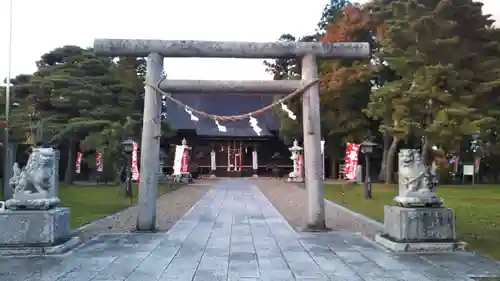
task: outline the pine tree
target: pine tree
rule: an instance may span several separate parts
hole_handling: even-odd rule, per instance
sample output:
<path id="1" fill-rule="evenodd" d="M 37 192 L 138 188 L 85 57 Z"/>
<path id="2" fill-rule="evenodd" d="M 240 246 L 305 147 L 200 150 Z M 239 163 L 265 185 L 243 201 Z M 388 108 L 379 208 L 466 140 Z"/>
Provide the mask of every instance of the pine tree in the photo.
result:
<path id="1" fill-rule="evenodd" d="M 68 162 L 66 166 L 65 181 L 72 182 L 74 162 L 78 143 L 88 135 L 105 131 L 119 123 L 123 125 L 128 116 L 132 120 L 140 118 L 141 102 L 141 95 L 137 91 L 137 85 L 119 70 L 112 58 L 96 57 L 91 49 L 85 49 L 75 46 L 65 46 L 53 50 L 43 55 L 37 63 L 38 70 L 27 80 L 16 86 L 16 92 L 20 101 L 20 105 L 17 116 L 18 128 L 23 130 L 27 118 L 22 118 L 23 113 L 30 112 L 29 122 L 43 125 L 43 139 L 38 141 L 54 144 L 66 149 L 68 154 Z"/>

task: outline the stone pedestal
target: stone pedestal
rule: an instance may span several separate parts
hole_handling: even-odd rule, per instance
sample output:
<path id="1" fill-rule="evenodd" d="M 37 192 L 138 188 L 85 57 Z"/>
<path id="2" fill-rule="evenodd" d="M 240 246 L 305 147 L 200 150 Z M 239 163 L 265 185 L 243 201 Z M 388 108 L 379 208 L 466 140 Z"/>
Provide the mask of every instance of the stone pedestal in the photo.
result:
<path id="1" fill-rule="evenodd" d="M 393 251 L 400 252 L 436 252 L 464 250 L 466 244 L 461 242 L 456 241 L 455 217 L 452 209 L 446 208 L 407 208 L 396 206 L 384 206 L 384 220 L 385 232 L 376 236 L 375 241 L 387 248 Z"/>
<path id="2" fill-rule="evenodd" d="M 35 198 L 37 197 L 30 198 L 29 194 L 22 197 L 18 196 L 15 198 L 7 200 L 6 204 L 6 208 L 10 210 L 48 210 L 58 205 L 60 201 L 59 199 L 54 197 L 50 198 Z"/>
<path id="3" fill-rule="evenodd" d="M 176 183 L 193 183 L 194 181 L 191 174 L 189 173 L 181 173 L 180 175 L 174 176 L 173 181 Z"/>
<path id="4" fill-rule="evenodd" d="M 70 212 L 68 208 L 55 208 L 48 210 L 27 210 L 23 211 L 13 210 L 7 210 L 0 213 L 0 224 L 3 228 L 0 232 L 0 255 L 22 255 L 45 254 L 57 254 L 65 252 L 79 244 L 80 239 L 76 237 L 70 237 Z"/>
<path id="5" fill-rule="evenodd" d="M 70 212 L 68 208 L 55 208 L 44 211 L 40 210 L 26 211 L 22 211 L 8 210 L 0 213 L 0 224 L 2 227 L 2 231 L 0 231 L 0 245 L 16 245 L 20 246 L 39 245 L 53 245 L 68 238 L 70 227 L 69 216 L 70 218 Z"/>

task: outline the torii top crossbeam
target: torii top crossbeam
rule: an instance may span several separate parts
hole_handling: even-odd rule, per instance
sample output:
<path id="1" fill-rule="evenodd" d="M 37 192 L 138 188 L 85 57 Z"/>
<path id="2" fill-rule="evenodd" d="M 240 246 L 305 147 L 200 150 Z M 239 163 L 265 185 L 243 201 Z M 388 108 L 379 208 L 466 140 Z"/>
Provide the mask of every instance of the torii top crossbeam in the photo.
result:
<path id="1" fill-rule="evenodd" d="M 370 55 L 370 48 L 369 43 L 362 42 L 358 43 L 330 43 L 326 44 L 314 42 L 233 42 L 202 41 L 188 40 L 154 40 L 132 39 L 96 39 L 94 42 L 94 51 L 97 55 L 108 56 L 118 56 L 145 57 L 152 53 L 156 53 L 164 57 L 187 57 L 210 58 L 251 58 L 255 59 L 276 58 L 293 58 L 302 57 L 306 55 L 313 55 L 319 58 L 329 59 L 348 58 L 368 58 Z"/>

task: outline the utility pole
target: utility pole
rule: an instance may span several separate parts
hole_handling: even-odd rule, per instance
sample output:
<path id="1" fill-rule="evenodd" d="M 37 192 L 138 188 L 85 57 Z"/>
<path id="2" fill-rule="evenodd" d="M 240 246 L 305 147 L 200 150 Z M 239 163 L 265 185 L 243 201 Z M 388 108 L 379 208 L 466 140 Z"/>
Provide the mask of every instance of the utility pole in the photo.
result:
<path id="1" fill-rule="evenodd" d="M 12 171 L 12 167 L 10 165 L 11 161 L 11 154 L 9 142 L 9 124 L 11 87 L 11 76 L 12 54 L 12 47 L 13 5 L 13 0 L 9 0 L 9 20 L 8 43 L 8 50 L 7 57 L 8 55 L 7 70 L 6 88 L 5 97 L 5 125 L 4 129 L 3 152 L 3 199 L 6 200 L 11 197 L 11 191 L 8 187 L 8 183 L 11 176 Z"/>

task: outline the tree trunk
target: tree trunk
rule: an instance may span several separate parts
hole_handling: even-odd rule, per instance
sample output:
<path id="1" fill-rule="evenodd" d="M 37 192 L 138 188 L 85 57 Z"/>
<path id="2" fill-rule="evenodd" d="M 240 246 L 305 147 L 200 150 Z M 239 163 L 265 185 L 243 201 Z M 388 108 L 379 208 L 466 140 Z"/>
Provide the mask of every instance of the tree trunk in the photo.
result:
<path id="1" fill-rule="evenodd" d="M 68 149 L 68 158 L 65 172 L 64 183 L 69 184 L 73 183 L 74 177 L 74 169 L 76 162 L 75 142 L 73 138 L 69 138 Z"/>
<path id="2" fill-rule="evenodd" d="M 429 159 L 430 155 L 429 154 L 429 144 L 428 139 L 429 138 L 425 137 L 422 145 L 421 152 L 421 159 L 423 163 L 427 166 L 428 166 L 432 165 L 428 163 L 432 163 L 431 159 Z"/>
<path id="3" fill-rule="evenodd" d="M 338 158 L 335 149 L 330 148 L 327 152 L 326 150 L 325 153 L 327 153 L 329 157 L 330 167 L 330 178 L 336 180 L 338 177 L 338 166 L 337 168 L 338 162 Z"/>
<path id="4" fill-rule="evenodd" d="M 386 163 L 385 183 L 388 184 L 393 183 L 394 165 L 394 159 L 397 147 L 399 140 L 397 137 L 392 137 L 392 142 L 388 150 L 386 160 L 387 165 Z"/>
<path id="5" fill-rule="evenodd" d="M 331 175 L 330 173 L 330 178 L 336 180 L 338 177 L 337 162 L 337 158 L 332 155 L 331 157 L 330 155 L 330 162 L 331 164 L 330 169 Z"/>
<path id="6" fill-rule="evenodd" d="M 391 140 L 390 136 L 388 133 L 384 133 L 383 144 L 383 151 L 381 167 L 378 177 L 379 182 L 380 181 L 384 181 L 386 173 L 387 165 L 387 155 L 388 153 Z"/>

